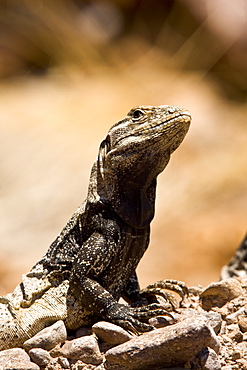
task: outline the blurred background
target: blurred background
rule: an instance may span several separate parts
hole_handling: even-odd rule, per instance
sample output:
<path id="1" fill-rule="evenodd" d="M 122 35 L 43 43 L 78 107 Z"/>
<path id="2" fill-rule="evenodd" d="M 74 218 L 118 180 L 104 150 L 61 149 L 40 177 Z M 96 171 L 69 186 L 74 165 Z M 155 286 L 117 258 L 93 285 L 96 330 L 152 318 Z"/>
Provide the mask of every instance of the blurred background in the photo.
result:
<path id="1" fill-rule="evenodd" d="M 151 243 L 137 270 L 142 287 L 162 278 L 181 279 L 189 285 L 206 284 L 218 279 L 222 265 L 228 262 L 246 232 L 247 184 L 247 4 L 246 0 L 110 0 L 106 1 L 94 0 L 0 0 L 0 256 L 0 295 L 11 291 L 20 279 L 45 252 L 77 207 L 86 197 L 90 170 L 97 153 L 99 144 L 111 125 L 125 116 L 132 106 L 147 104 L 153 105 L 166 104 L 180 105 L 190 110 L 193 118 L 190 131 L 179 149 L 174 153 L 166 170 L 159 176 L 155 218 L 152 224 Z"/>

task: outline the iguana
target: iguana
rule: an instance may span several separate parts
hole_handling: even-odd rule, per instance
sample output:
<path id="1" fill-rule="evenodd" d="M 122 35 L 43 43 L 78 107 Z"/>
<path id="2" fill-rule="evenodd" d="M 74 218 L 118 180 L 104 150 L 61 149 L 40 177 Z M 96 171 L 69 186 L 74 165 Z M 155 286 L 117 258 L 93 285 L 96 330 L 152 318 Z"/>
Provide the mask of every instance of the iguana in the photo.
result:
<path id="1" fill-rule="evenodd" d="M 246 276 L 247 274 L 247 233 L 239 246 L 236 250 L 235 253 L 227 265 L 223 266 L 221 272 L 221 279 L 225 279 L 234 277 L 236 278 L 241 277 L 239 278 Z"/>
<path id="2" fill-rule="evenodd" d="M 177 106 L 161 106 L 139 106 L 131 109 L 125 118 L 112 126 L 100 146 L 98 155 L 91 172 L 88 194 L 85 201 L 77 210 L 43 257 L 33 267 L 30 272 L 22 276 L 22 280 L 12 293 L 0 298 L 0 349 L 22 346 L 23 342 L 47 326 L 58 320 L 64 320 L 67 329 L 74 329 L 103 319 L 119 325 L 128 330 L 140 333 L 154 328 L 145 321 L 151 317 L 167 313 L 160 304 L 149 299 L 152 295 L 161 294 L 163 288 L 175 290 L 183 297 L 186 291 L 185 284 L 171 280 L 160 281 L 140 291 L 135 270 L 149 243 L 150 223 L 154 216 L 156 183 L 156 178 L 165 168 L 173 151 L 177 149 L 187 133 L 191 119 L 190 112 Z M 121 296 L 128 304 L 117 303 Z"/>

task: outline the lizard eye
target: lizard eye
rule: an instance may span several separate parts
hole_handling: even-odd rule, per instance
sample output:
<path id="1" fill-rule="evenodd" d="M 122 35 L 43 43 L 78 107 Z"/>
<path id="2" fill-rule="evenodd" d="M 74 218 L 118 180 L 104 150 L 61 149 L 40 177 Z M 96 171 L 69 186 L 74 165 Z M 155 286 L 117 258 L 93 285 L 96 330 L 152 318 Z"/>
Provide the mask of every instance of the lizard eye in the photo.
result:
<path id="1" fill-rule="evenodd" d="M 144 111 L 140 110 L 142 109 L 137 109 L 133 112 L 132 117 L 133 120 L 138 120 L 144 116 Z"/>

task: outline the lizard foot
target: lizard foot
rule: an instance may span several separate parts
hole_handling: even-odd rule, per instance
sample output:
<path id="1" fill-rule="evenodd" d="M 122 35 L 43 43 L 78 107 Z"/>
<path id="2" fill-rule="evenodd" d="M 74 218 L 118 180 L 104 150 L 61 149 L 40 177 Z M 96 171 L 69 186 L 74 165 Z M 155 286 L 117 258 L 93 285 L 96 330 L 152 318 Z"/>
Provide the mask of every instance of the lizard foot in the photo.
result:
<path id="1" fill-rule="evenodd" d="M 163 308 L 160 304 L 156 303 L 150 304 L 146 306 L 134 308 L 123 304 L 116 303 L 112 307 L 108 308 L 107 313 L 104 318 L 109 321 L 124 328 L 126 330 L 134 333 L 137 335 L 141 332 L 149 331 L 155 329 L 152 325 L 139 321 L 142 320 L 146 321 L 150 318 L 157 316 L 163 316 L 165 315 L 171 317 L 173 320 L 173 316 Z"/>
<path id="2" fill-rule="evenodd" d="M 166 280 L 161 280 L 149 285 L 145 288 L 141 290 L 140 290 L 139 294 L 140 292 L 141 297 L 146 298 L 154 296 L 158 296 L 162 297 L 171 304 L 172 308 L 175 309 L 177 305 L 177 301 L 175 297 L 172 293 L 164 292 L 163 289 L 166 289 L 171 290 L 177 293 L 182 298 L 181 302 L 183 301 L 186 296 L 188 296 L 188 289 L 185 283 L 177 280 L 169 279 L 164 279 Z"/>

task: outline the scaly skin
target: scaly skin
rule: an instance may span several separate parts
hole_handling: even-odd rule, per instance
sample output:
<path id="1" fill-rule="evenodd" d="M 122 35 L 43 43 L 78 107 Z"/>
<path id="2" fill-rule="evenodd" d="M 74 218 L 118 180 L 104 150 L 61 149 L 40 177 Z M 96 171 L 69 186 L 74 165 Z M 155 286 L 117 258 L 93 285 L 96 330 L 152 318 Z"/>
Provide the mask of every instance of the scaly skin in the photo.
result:
<path id="1" fill-rule="evenodd" d="M 30 272 L 22 277 L 22 281 L 11 294 L 0 298 L 0 349 L 22 346 L 23 342 L 34 335 L 46 326 L 58 320 L 64 320 L 67 329 L 74 329 L 103 319 L 119 325 L 136 333 L 151 330 L 153 327 L 145 322 L 151 317 L 167 313 L 159 303 L 151 303 L 154 295 L 164 295 L 162 289 L 167 288 L 176 291 L 183 297 L 187 290 L 183 283 L 170 280 L 157 282 L 140 291 L 135 270 L 149 243 L 150 223 L 154 216 L 156 181 L 157 175 L 164 170 L 170 158 L 171 153 L 180 145 L 188 130 L 191 118 L 188 111 L 178 106 L 141 106 L 132 109 L 124 119 L 112 126 L 99 148 L 99 153 L 91 172 L 88 195 L 84 203 L 79 207 L 55 241 L 51 245 L 41 260 L 34 265 Z M 124 298 L 129 305 L 118 304 L 119 297 Z"/>

